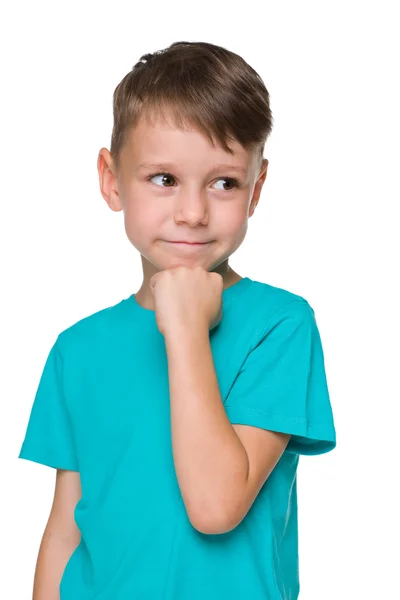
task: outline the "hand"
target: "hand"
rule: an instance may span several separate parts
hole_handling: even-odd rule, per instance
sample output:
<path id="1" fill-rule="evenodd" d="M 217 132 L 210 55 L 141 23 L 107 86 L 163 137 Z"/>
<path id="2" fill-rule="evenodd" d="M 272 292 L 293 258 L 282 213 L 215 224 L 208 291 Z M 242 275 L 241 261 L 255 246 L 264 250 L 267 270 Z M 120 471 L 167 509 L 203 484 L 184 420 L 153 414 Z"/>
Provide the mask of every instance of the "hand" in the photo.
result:
<path id="1" fill-rule="evenodd" d="M 191 268 L 180 266 L 161 271 L 152 276 L 150 280 L 150 287 L 153 293 L 155 303 L 156 321 L 160 332 L 164 335 L 169 331 L 180 327 L 192 329 L 199 326 L 213 329 L 222 319 L 222 302 L 223 278 L 219 273 L 206 271 L 203 267 L 198 266 Z"/>

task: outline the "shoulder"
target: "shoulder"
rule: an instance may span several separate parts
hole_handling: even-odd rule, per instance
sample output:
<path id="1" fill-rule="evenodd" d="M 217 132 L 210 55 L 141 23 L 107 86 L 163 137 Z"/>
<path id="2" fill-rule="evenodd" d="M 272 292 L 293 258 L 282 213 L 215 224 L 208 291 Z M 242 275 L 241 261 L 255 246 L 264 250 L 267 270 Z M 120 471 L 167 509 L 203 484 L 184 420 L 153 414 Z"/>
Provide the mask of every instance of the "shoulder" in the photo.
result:
<path id="1" fill-rule="evenodd" d="M 57 337 L 56 343 L 62 355 L 71 351 L 75 352 L 84 353 L 91 350 L 109 339 L 110 333 L 117 331 L 119 322 L 122 326 L 123 320 L 122 318 L 125 306 L 125 298 L 114 305 L 106 307 L 83 317 L 60 332 Z"/>
<path id="2" fill-rule="evenodd" d="M 306 298 L 298 293 L 260 281 L 252 280 L 251 284 L 248 289 L 248 297 L 247 308 L 252 314 L 257 316 L 257 320 L 263 330 L 275 325 L 279 321 L 289 318 L 294 321 L 307 322 L 312 322 L 315 318 L 314 310 Z"/>

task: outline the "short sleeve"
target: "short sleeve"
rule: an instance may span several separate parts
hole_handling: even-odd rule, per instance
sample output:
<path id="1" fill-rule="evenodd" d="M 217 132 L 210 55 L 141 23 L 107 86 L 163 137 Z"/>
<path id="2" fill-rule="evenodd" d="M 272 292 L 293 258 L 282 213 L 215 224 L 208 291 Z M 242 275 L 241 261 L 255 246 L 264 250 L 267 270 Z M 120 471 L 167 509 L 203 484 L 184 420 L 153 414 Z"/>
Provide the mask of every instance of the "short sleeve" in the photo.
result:
<path id="1" fill-rule="evenodd" d="M 25 459 L 55 468 L 78 471 L 78 463 L 75 450 L 70 420 L 65 401 L 62 382 L 63 372 L 63 363 L 59 348 L 57 339 L 49 353 L 41 376 L 32 407 L 23 443 L 18 458 Z"/>
<path id="2" fill-rule="evenodd" d="M 286 449 L 287 452 L 309 455 L 326 453 L 336 447 L 336 435 L 326 376 L 322 344 L 313 309 L 305 300 L 291 302 L 277 311 L 271 321 L 255 341 L 231 387 L 224 406 L 231 424 L 244 424 L 292 435 Z"/>

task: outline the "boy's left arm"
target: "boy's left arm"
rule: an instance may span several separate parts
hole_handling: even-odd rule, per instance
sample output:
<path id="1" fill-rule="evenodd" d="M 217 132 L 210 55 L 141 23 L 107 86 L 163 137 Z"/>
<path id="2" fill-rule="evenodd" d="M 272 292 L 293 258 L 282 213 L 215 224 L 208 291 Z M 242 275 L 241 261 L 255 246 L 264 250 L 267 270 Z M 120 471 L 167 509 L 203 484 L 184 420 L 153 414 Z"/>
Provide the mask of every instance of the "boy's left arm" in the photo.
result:
<path id="1" fill-rule="evenodd" d="M 211 350 L 208 325 L 201 321 L 193 328 L 175 329 L 165 335 L 168 365 L 171 412 L 171 426 L 173 457 L 178 482 L 189 519 L 194 527 L 204 533 L 213 534 L 226 532 L 237 526 L 247 513 L 261 488 L 280 458 L 290 439 L 290 435 L 245 425 L 231 424 L 226 414 L 220 393 Z"/>

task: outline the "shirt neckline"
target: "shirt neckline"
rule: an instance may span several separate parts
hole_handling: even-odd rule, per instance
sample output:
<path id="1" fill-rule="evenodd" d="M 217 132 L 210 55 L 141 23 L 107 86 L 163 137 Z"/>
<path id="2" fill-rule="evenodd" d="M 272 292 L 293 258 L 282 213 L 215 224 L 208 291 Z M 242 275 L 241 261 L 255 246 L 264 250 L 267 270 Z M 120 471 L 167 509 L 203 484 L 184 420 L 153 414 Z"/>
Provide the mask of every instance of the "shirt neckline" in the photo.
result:
<path id="1" fill-rule="evenodd" d="M 248 277 L 243 277 L 232 285 L 224 289 L 222 293 L 222 298 L 223 306 L 228 304 L 235 298 L 250 284 L 252 280 Z M 127 304 L 133 308 L 137 314 L 142 314 L 140 315 L 147 316 L 155 320 L 155 310 L 149 309 L 142 306 L 138 303 L 136 299 L 135 294 L 131 294 L 126 300 Z"/>

